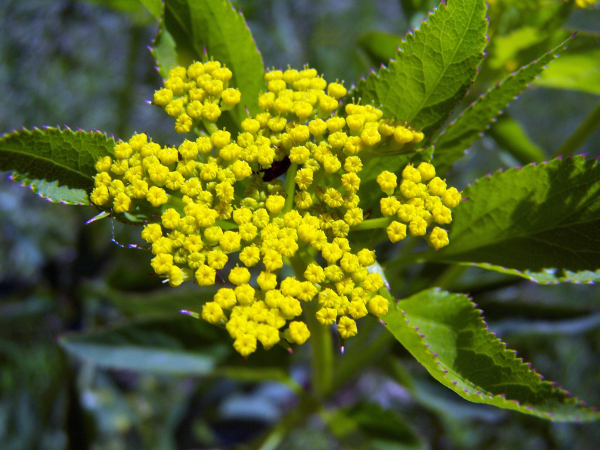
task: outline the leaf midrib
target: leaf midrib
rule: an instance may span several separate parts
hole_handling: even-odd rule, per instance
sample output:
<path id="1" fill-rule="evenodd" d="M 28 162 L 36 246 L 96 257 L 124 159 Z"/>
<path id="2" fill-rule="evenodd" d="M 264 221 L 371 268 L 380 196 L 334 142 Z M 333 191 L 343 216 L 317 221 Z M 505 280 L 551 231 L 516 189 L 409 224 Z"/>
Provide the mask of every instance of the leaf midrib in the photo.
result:
<path id="1" fill-rule="evenodd" d="M 469 16 L 469 23 L 467 27 L 464 27 L 464 32 L 454 50 L 450 59 L 450 63 L 444 65 L 444 68 L 441 73 L 438 79 L 433 86 L 432 91 L 435 91 L 436 87 L 440 82 L 445 74 L 447 70 L 451 65 L 458 50 L 461 46 L 464 40 L 465 36 L 470 29 L 471 23 L 477 4 L 476 2 L 473 2 L 473 7 L 471 12 Z M 423 99 L 423 100 L 413 115 L 408 121 L 412 121 L 421 110 L 426 103 L 429 98 L 430 97 L 426 94 Z M 440 29 L 440 35 L 442 35 L 442 27 Z M 442 26 L 446 25 L 446 21 L 444 21 Z M 443 60 L 443 52 L 440 52 L 440 56 L 441 54 Z M 427 86 L 425 83 L 425 87 L 427 90 Z"/>
<path id="2" fill-rule="evenodd" d="M 32 153 L 20 151 L 15 149 L 8 149 L 4 147 L 0 147 L 0 152 L 14 153 L 26 156 L 33 159 L 38 159 L 62 168 L 67 171 L 71 172 L 78 176 L 80 176 L 88 180 L 93 180 L 93 178 L 76 169 L 66 166 L 55 161 L 55 160 Z"/>

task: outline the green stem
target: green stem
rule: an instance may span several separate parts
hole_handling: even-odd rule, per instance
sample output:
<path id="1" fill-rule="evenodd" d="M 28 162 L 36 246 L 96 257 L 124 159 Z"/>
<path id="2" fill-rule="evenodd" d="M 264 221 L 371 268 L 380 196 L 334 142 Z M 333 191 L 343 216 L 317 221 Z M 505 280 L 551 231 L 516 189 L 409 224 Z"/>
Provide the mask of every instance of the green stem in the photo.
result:
<path id="1" fill-rule="evenodd" d="M 306 309 L 306 321 L 311 334 L 312 357 L 311 361 L 312 367 L 312 388 L 313 396 L 318 402 L 322 402 L 332 390 L 333 380 L 333 364 L 334 360 L 333 351 L 333 343 L 330 328 L 320 324 L 316 318 L 316 314 L 318 307 L 316 303 L 308 303 Z"/>
<path id="2" fill-rule="evenodd" d="M 286 198 L 284 207 L 280 214 L 282 216 L 291 210 L 293 206 L 293 201 L 295 190 L 295 178 L 298 167 L 298 163 L 292 163 L 287 172 L 284 187 L 286 195 Z"/>
<path id="3" fill-rule="evenodd" d="M 574 154 L 579 148 L 590 136 L 600 124 L 600 105 L 598 105 L 585 119 L 575 131 L 556 151 L 553 155 L 555 158 L 561 155 L 565 155 Z"/>
<path id="4" fill-rule="evenodd" d="M 207 132 L 211 135 L 218 131 L 218 127 L 217 127 L 216 123 L 210 122 L 204 119 L 202 121 L 205 127 Z"/>
<path id="5" fill-rule="evenodd" d="M 367 230 L 372 229 L 387 228 L 392 221 L 392 217 L 383 217 L 381 218 L 373 219 L 369 219 L 364 221 L 357 225 L 352 227 L 352 231 L 361 230 Z"/>
<path id="6" fill-rule="evenodd" d="M 333 374 L 333 364 L 334 360 L 333 351 L 333 344 L 330 329 L 320 324 L 316 318 L 316 313 L 319 307 L 315 300 L 305 305 L 305 316 L 308 327 L 311 334 L 310 339 L 312 350 L 312 357 L 311 361 L 312 369 L 312 392 L 315 400 L 322 402 L 332 390 Z M 302 281 L 304 280 L 304 272 L 308 264 L 307 258 L 313 259 L 307 251 L 301 251 L 289 260 L 297 278 Z"/>

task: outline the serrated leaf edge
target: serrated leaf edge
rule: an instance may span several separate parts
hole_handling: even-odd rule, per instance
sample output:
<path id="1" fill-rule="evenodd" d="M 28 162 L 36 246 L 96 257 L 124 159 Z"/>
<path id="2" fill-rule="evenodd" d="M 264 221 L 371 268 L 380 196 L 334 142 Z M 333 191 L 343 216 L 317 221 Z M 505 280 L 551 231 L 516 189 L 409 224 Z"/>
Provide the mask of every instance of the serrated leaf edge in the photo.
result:
<path id="1" fill-rule="evenodd" d="M 590 413 L 598 417 L 586 419 L 582 419 L 577 416 L 563 418 L 555 418 L 555 414 L 535 411 L 534 406 L 530 405 L 524 406 L 517 400 L 507 400 L 504 394 L 495 395 L 484 393 L 475 389 L 472 392 L 467 389 L 457 389 L 450 386 L 456 386 L 457 382 L 447 376 L 451 369 L 441 362 L 437 354 L 429 350 L 429 345 L 425 341 L 426 336 L 418 332 L 419 328 L 411 325 L 406 312 L 400 309 L 395 305 L 397 311 L 399 310 L 405 317 L 403 318 L 408 328 L 414 331 L 419 338 L 419 344 L 424 352 L 436 363 L 432 366 L 440 368 L 436 376 L 430 372 L 432 376 L 462 397 L 470 402 L 490 404 L 484 400 L 486 398 L 501 403 L 503 408 L 517 411 L 546 419 L 557 421 L 571 421 L 580 422 L 591 420 L 600 419 L 600 414 L 596 407 L 585 407 L 585 402 L 580 400 L 569 392 L 563 389 L 554 382 L 542 381 L 540 382 L 550 384 L 553 390 L 562 392 L 574 405 L 578 403 Z M 477 319 L 480 323 L 486 332 L 493 336 L 492 343 L 506 348 L 506 344 L 499 339 L 495 334 L 490 331 L 484 319 L 483 313 L 472 300 L 470 296 L 461 294 L 468 298 L 473 310 L 477 315 Z M 516 351 L 506 350 L 508 358 L 526 365 L 542 379 L 545 378 L 530 367 L 532 363 L 525 363 L 522 358 L 516 356 Z M 451 295 L 452 294 L 439 288 L 433 288 L 433 290 Z M 438 376 L 447 382 L 446 384 L 440 380 Z M 472 384 L 468 380 L 464 380 L 466 384 Z M 460 375 L 456 378 L 462 378 Z"/>
<path id="2" fill-rule="evenodd" d="M 402 38 L 401 42 L 397 49 L 396 57 L 400 54 L 404 53 L 403 46 L 416 38 L 418 34 L 423 32 L 429 28 L 429 21 L 438 11 L 447 10 L 448 6 L 446 0 L 443 0 L 439 7 L 434 7 L 432 11 L 428 11 L 427 20 L 423 20 L 421 26 L 412 28 L 407 32 L 406 36 Z M 372 67 L 367 79 L 363 75 L 356 86 L 352 86 L 349 97 L 352 97 L 359 93 L 361 89 L 367 86 L 367 80 L 373 77 L 379 79 L 382 72 L 391 72 L 391 67 L 397 63 L 396 59 L 390 59 L 387 66 L 382 63 L 380 69 L 377 73 Z M 437 129 L 443 126 L 444 122 L 452 115 L 453 111 L 450 111 L 444 120 L 439 124 Z M 480 70 L 480 66 L 477 67 L 475 76 L 471 81 L 472 84 Z M 481 53 L 481 59 L 483 59 L 487 54 L 484 50 Z M 485 20 L 489 23 L 489 19 L 485 16 Z M 486 35 L 486 41 L 489 41 L 489 37 Z M 467 91 L 464 96 L 468 95 L 469 91 Z M 431 138 L 427 139 L 428 143 Z"/>
<path id="3" fill-rule="evenodd" d="M 40 128 L 35 126 L 30 129 L 23 127 L 19 130 L 14 130 L 0 136 L 0 146 L 4 140 L 16 136 L 21 136 L 24 134 L 32 135 L 36 133 L 44 133 L 44 131 L 57 131 L 61 134 L 71 133 L 74 137 L 78 134 L 86 134 L 90 133 L 101 136 L 108 140 L 116 141 L 113 135 L 109 137 L 107 133 L 96 130 L 92 130 L 86 131 L 79 128 L 74 131 L 65 124 L 62 129 L 58 124 L 56 127 L 47 126 L 43 126 Z M 39 197 L 52 203 L 81 206 L 87 205 L 89 203 L 70 202 L 62 200 L 55 200 L 36 191 L 32 185 L 33 179 L 30 183 L 19 179 L 19 177 L 26 177 L 26 175 L 18 173 L 14 171 L 8 171 L 12 174 L 8 176 L 10 180 L 19 183 L 21 187 L 28 188 Z M 75 171 L 71 168 L 57 164 L 67 170 L 79 173 L 80 175 L 85 176 L 79 172 Z M 42 180 L 48 183 L 52 183 L 52 181 Z"/>
<path id="4" fill-rule="evenodd" d="M 523 66 L 517 70 L 513 72 L 508 76 L 494 85 L 472 102 L 458 115 L 456 119 L 452 120 L 433 141 L 433 145 L 435 146 L 440 138 L 445 134 L 448 129 L 461 119 L 464 114 L 471 110 L 473 106 L 481 100 L 485 98 L 485 96 L 499 89 L 509 80 L 519 75 L 522 71 L 535 64 L 541 59 L 556 52 L 566 50 L 568 48 L 568 44 L 576 34 L 575 32 L 571 37 L 566 40 L 558 47 L 550 50 L 540 57 Z M 493 123 L 496 122 L 498 117 L 504 113 L 504 110 L 500 110 L 480 134 L 479 137 L 484 137 L 485 131 L 489 130 Z M 510 102 L 506 104 L 505 108 L 507 108 L 513 101 L 518 99 L 521 92 L 531 86 L 531 83 L 536 79 L 540 77 L 539 73 L 531 82 L 527 83 L 525 87 L 516 95 L 513 98 Z M 559 57 L 561 54 L 556 53 L 551 60 L 548 61 L 549 64 Z M 548 66 L 547 64 L 543 69 L 544 71 Z M 434 162 L 435 160 L 435 153 L 434 155 Z"/>

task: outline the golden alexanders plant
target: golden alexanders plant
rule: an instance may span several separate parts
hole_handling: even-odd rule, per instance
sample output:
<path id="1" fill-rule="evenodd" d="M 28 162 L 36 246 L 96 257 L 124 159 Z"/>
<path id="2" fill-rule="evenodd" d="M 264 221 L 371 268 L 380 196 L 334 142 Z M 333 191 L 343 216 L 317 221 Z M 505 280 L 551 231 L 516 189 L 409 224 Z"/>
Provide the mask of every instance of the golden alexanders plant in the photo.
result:
<path id="1" fill-rule="evenodd" d="M 175 119 L 175 131 L 186 134 L 200 126 L 206 131 L 193 141 L 186 138 L 178 148 L 159 146 L 144 134 L 135 134 L 129 141 L 115 144 L 114 157 L 106 156 L 96 162 L 95 187 L 89 199 L 103 210 L 114 215 L 145 210 L 161 221 L 145 225 L 142 238 L 151 245 L 153 270 L 175 288 L 187 280 L 195 280 L 199 286 L 210 286 L 223 279 L 232 287 L 222 287 L 202 309 L 203 320 L 225 327 L 234 340 L 234 347 L 243 357 L 255 352 L 258 340 L 266 350 L 283 340 L 303 345 L 311 334 L 302 318 L 302 304 L 317 300 L 316 320 L 325 327 L 335 324 L 342 341 L 357 334 L 356 321 L 369 313 L 381 317 L 388 312 L 388 300 L 377 293 L 385 285 L 380 275 L 369 271 L 377 259 L 372 249 L 353 250 L 347 237 L 363 223 L 364 213 L 360 207 L 361 153 L 381 149 L 396 151 L 415 148 L 424 138 L 423 133 L 389 119 L 382 119 L 383 113 L 372 105 L 346 104 L 343 117 L 335 114 L 348 90 L 340 83 L 327 83 L 314 69 L 275 71 L 265 73 L 266 91 L 257 98 L 262 112 L 243 120 L 236 140 L 216 123 L 221 114 L 240 102 L 241 92 L 227 85 L 233 73 L 216 60 L 171 69 L 164 88 L 154 93 L 154 103 Z M 436 250 L 449 244 L 447 232 L 438 226 L 427 232 L 433 223 L 448 224 L 452 221 L 450 208 L 458 205 L 460 194 L 436 176 L 434 165 L 423 161 L 417 168 L 409 164 L 402 171 L 400 184 L 395 174 L 384 170 L 375 178 L 385 196 L 380 199 L 381 214 L 391 219 L 386 231 L 393 244 L 411 235 L 424 236 Z M 295 269 L 295 276 L 282 276 L 284 261 Z M 285 183 L 275 177 L 285 174 Z M 261 270 L 254 278 L 251 270 Z"/>
<path id="2" fill-rule="evenodd" d="M 600 277 L 600 243 L 592 233 L 600 223 L 600 169 L 596 161 L 575 157 L 510 170 L 479 180 L 461 192 L 445 183 L 445 174 L 508 104 L 564 49 L 566 42 L 510 75 L 463 110 L 454 122 L 444 125 L 478 73 L 487 39 L 486 5 L 482 0 L 452 0 L 440 6 L 415 32 L 408 35 L 393 61 L 349 90 L 340 82 L 329 83 L 313 69 L 266 70 L 243 18 L 224 0 L 167 0 L 160 14 L 166 19 L 152 48 L 165 83 L 156 90 L 152 103 L 172 117 L 182 140 L 169 147 L 154 143 L 150 134 L 139 132 L 126 141 L 114 141 L 101 133 L 51 129 L 13 132 L 0 139 L 0 169 L 13 171 L 13 177 L 56 202 L 96 205 L 102 217 L 144 224 L 142 236 L 153 255 L 152 269 L 174 288 L 186 282 L 198 284 L 198 309 L 185 313 L 226 329 L 236 351 L 244 357 L 283 345 L 312 343 L 313 381 L 310 393 L 300 390 L 302 412 L 311 413 L 343 380 L 334 380 L 332 330 L 343 342 L 358 333 L 357 320 L 371 314 L 388 329 L 387 339 L 397 339 L 441 383 L 468 400 L 562 421 L 598 419 L 598 413 L 540 377 L 491 333 L 470 297 L 430 287 L 404 300 L 394 298 L 403 265 L 425 261 L 468 264 L 545 283 L 598 281 Z M 422 237 L 429 246 L 414 253 L 397 242 Z M 376 258 L 375 245 L 384 242 L 393 249 L 386 259 Z M 362 359 L 345 355 L 348 374 L 359 369 Z M 214 284 L 219 288 L 206 300 L 201 292 Z"/>

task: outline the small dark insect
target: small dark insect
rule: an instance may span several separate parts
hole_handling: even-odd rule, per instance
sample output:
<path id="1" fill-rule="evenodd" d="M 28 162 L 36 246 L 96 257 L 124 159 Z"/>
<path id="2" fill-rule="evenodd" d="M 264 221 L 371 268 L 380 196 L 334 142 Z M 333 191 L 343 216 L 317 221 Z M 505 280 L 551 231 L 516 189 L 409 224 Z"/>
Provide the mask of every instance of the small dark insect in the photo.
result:
<path id="1" fill-rule="evenodd" d="M 288 156 L 285 156 L 283 160 L 279 161 L 275 161 L 270 168 L 266 169 L 261 169 L 260 171 L 263 175 L 262 174 L 263 181 L 268 182 L 273 180 L 277 178 L 287 171 L 291 164 L 291 162 Z"/>

